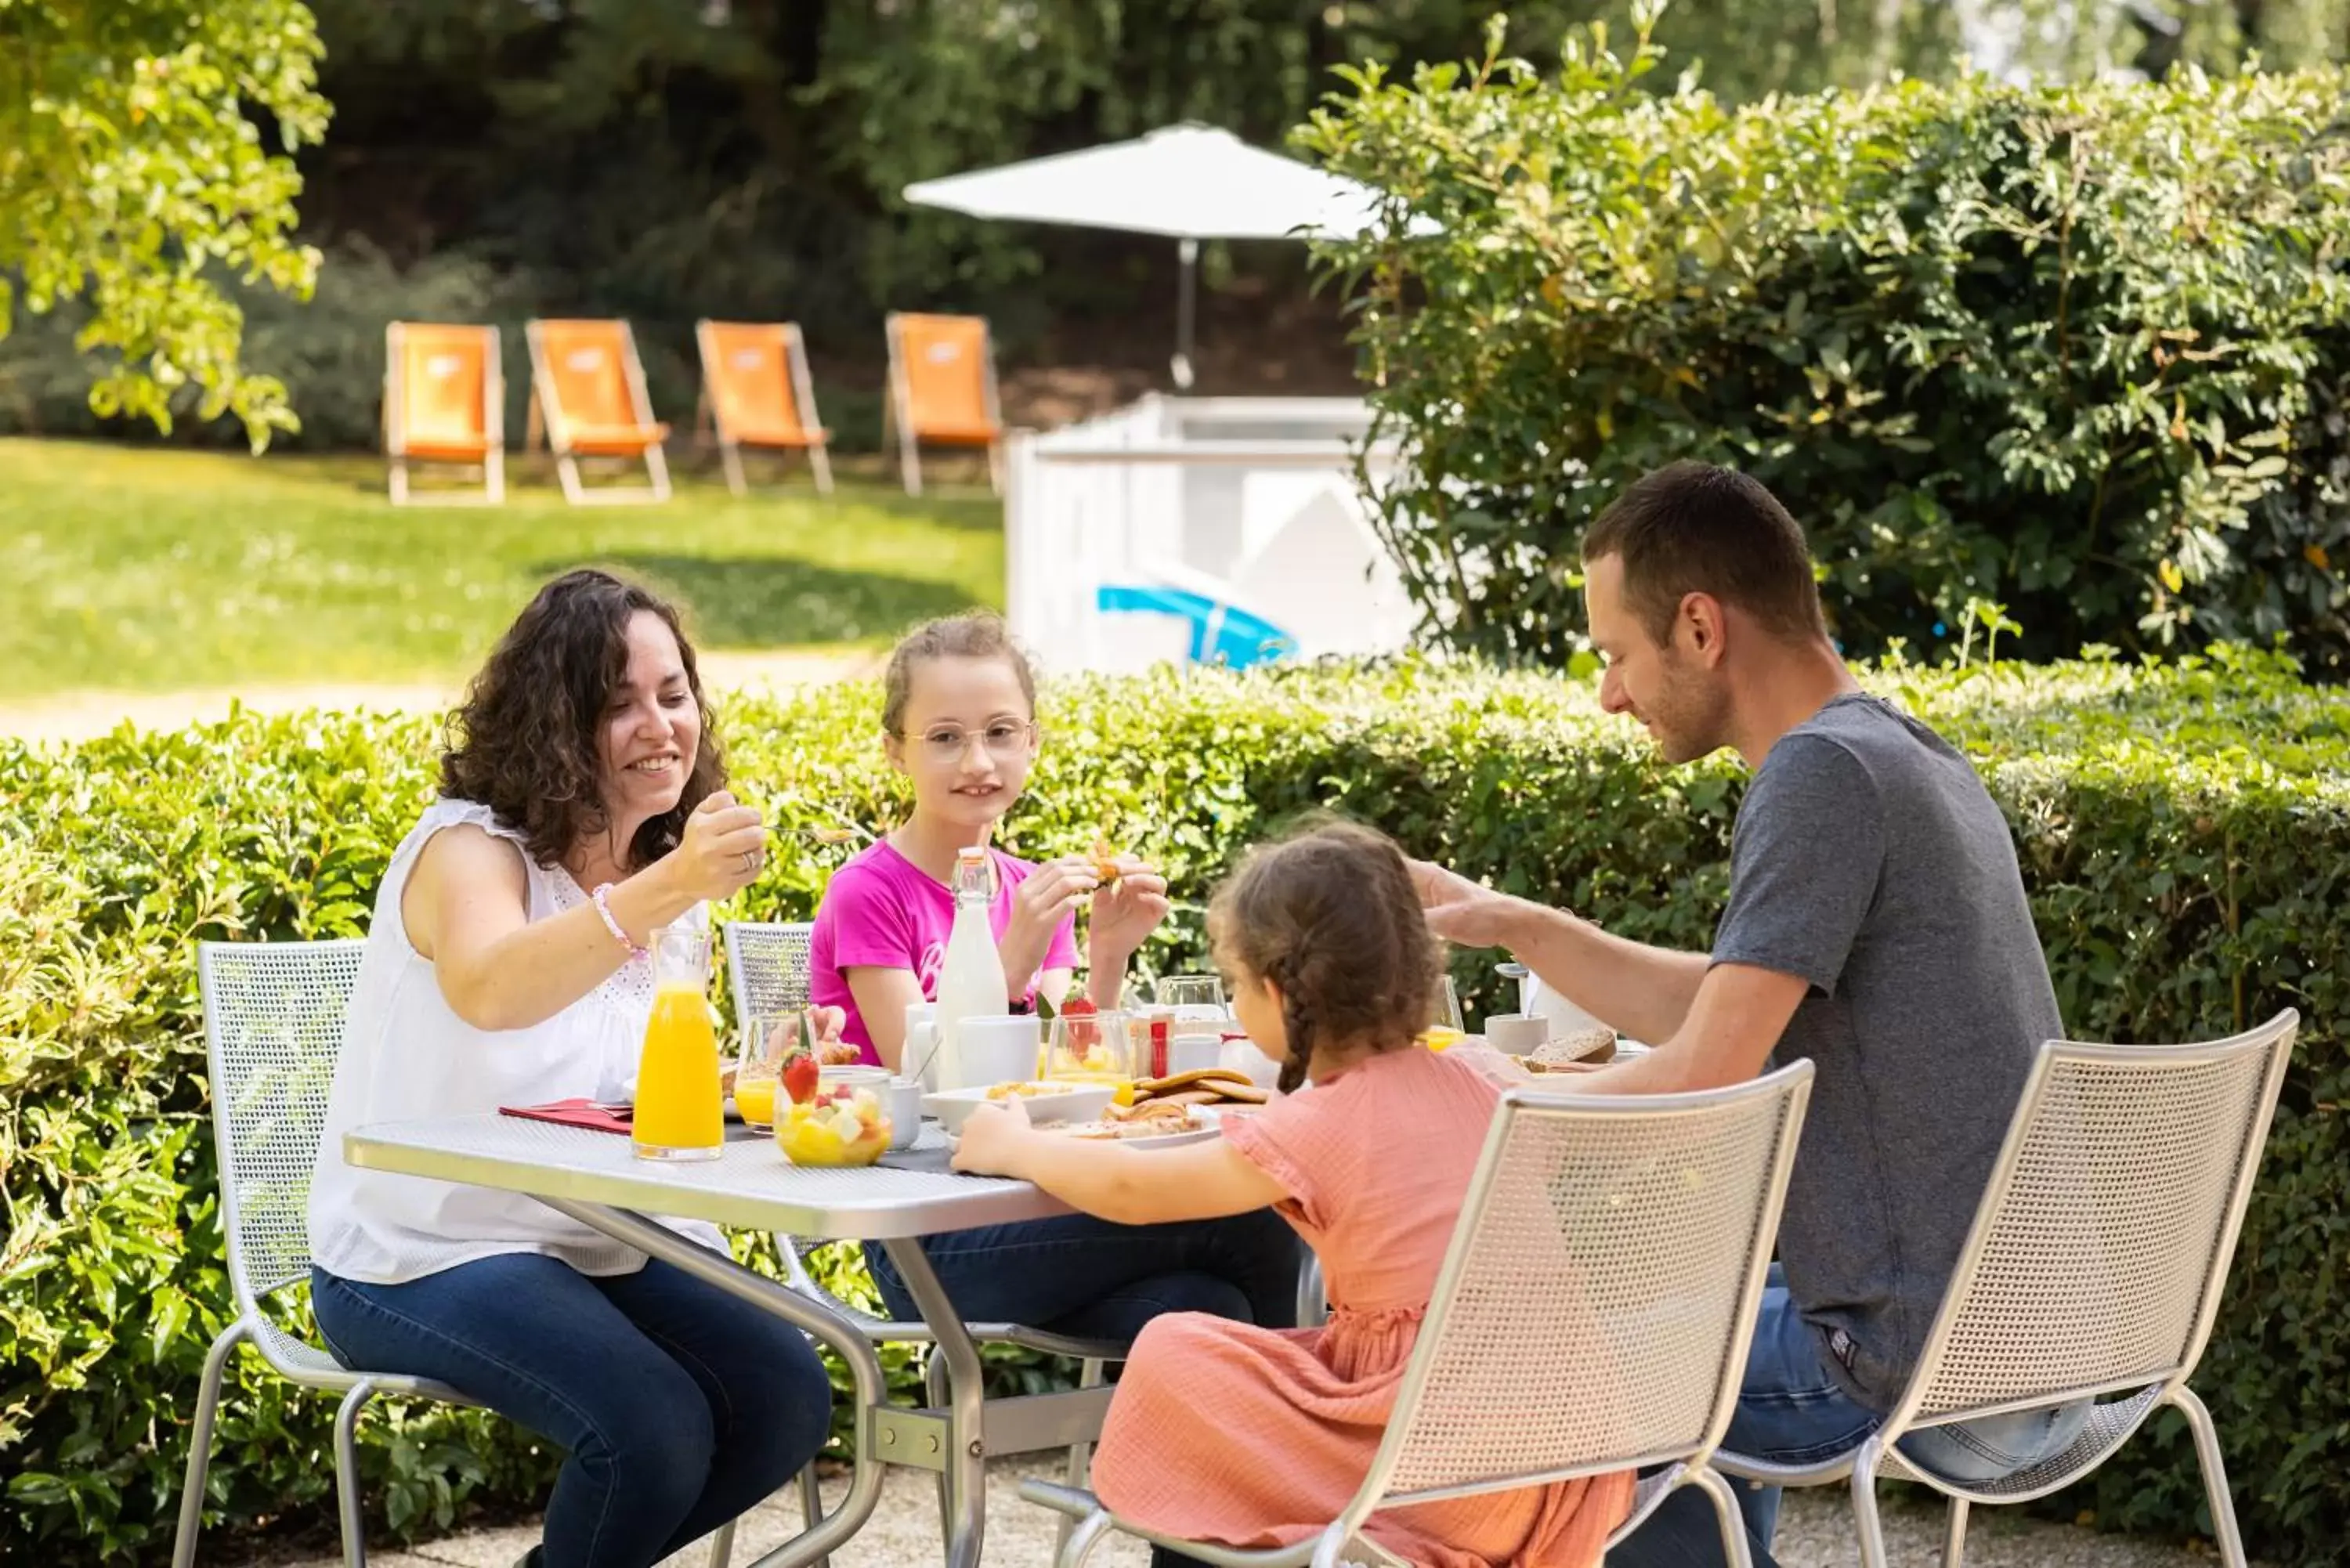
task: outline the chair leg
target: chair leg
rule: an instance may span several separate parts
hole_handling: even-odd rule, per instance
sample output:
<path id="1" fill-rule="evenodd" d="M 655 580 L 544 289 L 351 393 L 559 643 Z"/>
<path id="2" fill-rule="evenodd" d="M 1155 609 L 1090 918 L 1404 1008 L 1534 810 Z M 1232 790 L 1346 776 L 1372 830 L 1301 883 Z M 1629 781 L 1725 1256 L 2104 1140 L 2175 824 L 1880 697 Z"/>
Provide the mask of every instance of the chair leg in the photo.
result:
<path id="1" fill-rule="evenodd" d="M 1729 1568 L 1751 1568 L 1752 1557 L 1744 1519 L 1731 1481 L 1707 1466 L 1690 1471 L 1688 1481 L 1704 1490 L 1714 1505 L 1721 1528 L 1725 1561 Z"/>
<path id="2" fill-rule="evenodd" d="M 748 490 L 738 446 L 734 441 L 721 440 L 720 446 L 722 464 L 731 492 L 737 499 L 744 496 Z"/>
<path id="3" fill-rule="evenodd" d="M 394 457 L 390 464 L 389 489 L 390 503 L 395 505 L 407 505 L 409 499 L 409 478 L 405 458 Z"/>
<path id="4" fill-rule="evenodd" d="M 1960 1568 L 1970 1507 L 1968 1500 L 1961 1498 L 1952 1498 L 1949 1501 L 1940 1568 Z"/>
<path id="5" fill-rule="evenodd" d="M 2196 1394 L 2182 1383 L 2172 1391 L 2169 1401 L 2179 1408 L 2190 1427 L 2203 1475 L 2217 1548 L 2224 1568 L 2245 1568 L 2246 1560 L 2214 1424 L 2207 1407 Z"/>
<path id="6" fill-rule="evenodd" d="M 365 1568 L 364 1520 L 355 1437 L 356 1422 L 362 1407 L 376 1390 L 372 1382 L 363 1379 L 348 1392 L 338 1407 L 334 1431 L 338 1497 L 346 1568 Z"/>
<path id="7" fill-rule="evenodd" d="M 504 493 L 504 453 L 502 447 L 492 447 L 487 455 L 485 477 L 485 486 L 489 502 L 494 504 L 503 504 Z"/>
<path id="8" fill-rule="evenodd" d="M 1877 1459 L 1876 1438 L 1869 1439 L 1856 1455 L 1850 1480 L 1862 1568 L 1887 1568 L 1886 1549 L 1874 1487 Z"/>
<path id="9" fill-rule="evenodd" d="M 827 496 L 833 493 L 834 485 L 827 452 L 824 444 L 818 443 L 808 449 L 817 491 Z"/>
<path id="10" fill-rule="evenodd" d="M 1085 1490 L 1089 1479 L 1091 1442 L 1081 1441 L 1071 1445 L 1067 1455 L 1066 1483 L 1071 1489 Z M 1086 1358 L 1081 1363 L 1079 1388 L 1100 1387 L 1106 1376 L 1106 1363 L 1098 1358 Z M 1056 1531 L 1056 1551 L 1066 1547 L 1077 1521 L 1072 1516 L 1063 1515 Z"/>
<path id="11" fill-rule="evenodd" d="M 665 502 L 671 498 L 671 491 L 664 449 L 659 442 L 646 447 L 645 455 L 654 502 Z"/>
<path id="12" fill-rule="evenodd" d="M 1004 458 L 1003 443 L 997 441 L 990 442 L 988 450 L 988 461 L 992 490 L 996 496 L 1002 497 L 1004 487 Z"/>
<path id="13" fill-rule="evenodd" d="M 707 1568 L 728 1568 L 731 1559 L 736 1521 L 730 1520 L 711 1535 Z"/>
<path id="14" fill-rule="evenodd" d="M 948 1373 L 943 1355 L 934 1345 L 925 1357 L 924 1373 L 925 1404 L 933 1410 L 942 1409 L 949 1404 L 951 1394 L 948 1385 Z M 947 1469 L 941 1467 L 936 1481 L 942 1544 L 942 1563 L 951 1552 L 955 1513 L 951 1480 Z"/>
<path id="15" fill-rule="evenodd" d="M 558 477 L 567 503 L 576 505 L 585 504 L 584 488 L 576 460 L 571 454 L 557 454 L 556 462 Z"/>
<path id="16" fill-rule="evenodd" d="M 801 1471 L 799 1480 L 805 1529 L 813 1529 L 824 1515 L 819 1480 L 815 1460 L 811 1460 Z M 829 1568 L 829 1556 L 816 1558 L 809 1568 Z"/>
<path id="17" fill-rule="evenodd" d="M 208 1471 L 213 1428 L 224 1369 L 228 1357 L 247 1334 L 248 1324 L 242 1317 L 224 1330 L 212 1344 L 203 1369 L 190 1440 L 173 1557 L 173 1568 L 192 1568 L 202 1521 L 204 1485 Z"/>

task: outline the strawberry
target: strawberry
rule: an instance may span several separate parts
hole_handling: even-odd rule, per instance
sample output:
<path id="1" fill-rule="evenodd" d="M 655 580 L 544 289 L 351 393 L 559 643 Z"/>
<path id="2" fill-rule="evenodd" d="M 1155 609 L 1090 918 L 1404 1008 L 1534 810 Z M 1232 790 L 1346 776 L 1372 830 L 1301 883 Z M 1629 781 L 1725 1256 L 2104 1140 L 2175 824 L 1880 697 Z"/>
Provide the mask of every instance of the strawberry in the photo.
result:
<path id="1" fill-rule="evenodd" d="M 809 1104 L 816 1098 L 820 1069 L 814 1055 L 804 1053 L 794 1057 L 786 1065 L 782 1075 L 782 1083 L 792 1102 L 795 1104 Z"/>
<path id="2" fill-rule="evenodd" d="M 1061 1014 L 1065 1017 L 1076 1017 L 1096 1014 L 1098 1011 L 1097 1005 L 1084 994 L 1068 998 L 1061 1006 Z"/>

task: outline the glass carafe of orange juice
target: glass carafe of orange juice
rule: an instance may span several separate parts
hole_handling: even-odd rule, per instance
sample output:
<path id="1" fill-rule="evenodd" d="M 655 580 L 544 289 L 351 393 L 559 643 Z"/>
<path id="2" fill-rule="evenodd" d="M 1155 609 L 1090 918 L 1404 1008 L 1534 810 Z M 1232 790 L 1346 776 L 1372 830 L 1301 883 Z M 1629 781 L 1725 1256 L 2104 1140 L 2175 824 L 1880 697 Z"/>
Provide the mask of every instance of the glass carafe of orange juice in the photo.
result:
<path id="1" fill-rule="evenodd" d="M 639 1158 L 666 1160 L 706 1160 L 721 1157 L 723 1137 L 721 1068 L 707 995 L 711 964 L 710 940 L 701 929 L 675 924 L 655 931 L 651 941 L 657 990 L 641 1051 L 632 1123 L 633 1150 Z"/>

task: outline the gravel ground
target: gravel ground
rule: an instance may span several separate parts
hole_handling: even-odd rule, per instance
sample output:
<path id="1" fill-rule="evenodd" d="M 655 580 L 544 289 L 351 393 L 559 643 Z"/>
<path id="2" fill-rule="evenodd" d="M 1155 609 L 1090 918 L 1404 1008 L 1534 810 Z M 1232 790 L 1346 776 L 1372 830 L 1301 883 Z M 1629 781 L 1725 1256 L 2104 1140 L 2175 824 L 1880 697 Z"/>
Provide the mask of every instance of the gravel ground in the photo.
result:
<path id="1" fill-rule="evenodd" d="M 2210 1568 L 2215 1556 L 2204 1542 L 2184 1546 L 2038 1521 L 2001 1511 L 1976 1510 L 1970 1525 L 1967 1568 Z M 934 1485 L 928 1477 L 902 1469 L 891 1472 L 874 1516 L 856 1538 L 832 1559 L 836 1568 L 904 1568 L 941 1559 Z M 986 1562 L 995 1568 L 1049 1568 L 1058 1516 L 1020 1500 L 1015 1488 L 1024 1475 L 1050 1472 L 1051 1461 L 1034 1457 L 1003 1459 L 991 1466 Z M 1788 1496 L 1775 1549 L 1782 1568 L 1846 1568 L 1859 1558 L 1843 1490 L 1826 1489 Z M 509 1568 L 536 1539 L 535 1527 L 518 1526 L 456 1535 L 408 1552 L 370 1554 L 373 1568 Z M 1942 1515 L 1938 1508 L 1888 1491 L 1883 1511 L 1893 1568 L 1924 1568 L 1939 1563 Z M 795 1493 L 792 1501 L 770 1502 L 738 1529 L 735 1562 L 743 1564 L 799 1530 Z M 1132 1540 L 1112 1536 L 1092 1553 L 1088 1568 L 1145 1568 L 1148 1551 Z M 338 1568 L 338 1556 L 273 1560 L 266 1568 Z M 707 1554 L 698 1549 L 672 1558 L 668 1568 L 700 1568 Z M 826 1483 L 827 1506 L 837 1503 L 847 1486 L 845 1476 Z"/>

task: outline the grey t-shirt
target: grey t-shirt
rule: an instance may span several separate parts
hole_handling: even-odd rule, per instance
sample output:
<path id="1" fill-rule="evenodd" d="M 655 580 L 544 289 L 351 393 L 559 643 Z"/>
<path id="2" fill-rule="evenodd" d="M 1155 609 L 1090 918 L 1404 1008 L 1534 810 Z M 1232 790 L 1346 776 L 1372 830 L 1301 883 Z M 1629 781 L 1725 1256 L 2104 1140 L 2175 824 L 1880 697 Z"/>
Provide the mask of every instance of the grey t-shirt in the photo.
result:
<path id="1" fill-rule="evenodd" d="M 1778 1240 L 1793 1301 L 1822 1336 L 1825 1365 L 1861 1404 L 1883 1413 L 1897 1400 L 1922 1348 L 2040 1043 L 2061 1035 L 2058 1011 L 2005 821 L 1967 761 L 1929 729 L 1873 696 L 1841 695 L 1778 740 L 1752 780 L 1734 828 L 1731 894 L 1711 958 L 1800 977 L 1811 986 L 1773 1051 L 1773 1064 L 1808 1056 L 1816 1075 Z"/>

